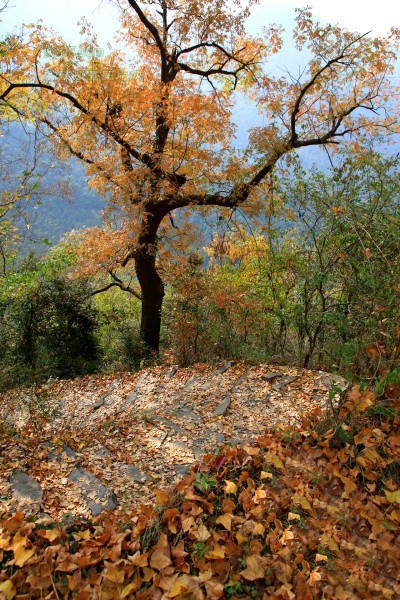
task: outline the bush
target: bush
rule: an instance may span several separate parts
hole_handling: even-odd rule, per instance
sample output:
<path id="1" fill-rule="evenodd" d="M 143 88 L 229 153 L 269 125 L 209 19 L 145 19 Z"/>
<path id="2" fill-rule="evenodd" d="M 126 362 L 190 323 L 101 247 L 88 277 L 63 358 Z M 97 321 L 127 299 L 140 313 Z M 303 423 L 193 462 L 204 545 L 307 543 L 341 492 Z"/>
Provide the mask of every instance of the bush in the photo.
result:
<path id="1" fill-rule="evenodd" d="M 0 342 L 2 349 L 0 364 L 3 373 L 0 385 L 3 389 L 15 385 L 43 381 L 51 377 L 64 378 L 73 377 L 94 371 L 98 366 L 100 357 L 95 335 L 97 317 L 92 305 L 85 285 L 59 278 L 47 281 L 37 270 L 26 270 L 6 277 L 2 282 L 0 298 Z"/>

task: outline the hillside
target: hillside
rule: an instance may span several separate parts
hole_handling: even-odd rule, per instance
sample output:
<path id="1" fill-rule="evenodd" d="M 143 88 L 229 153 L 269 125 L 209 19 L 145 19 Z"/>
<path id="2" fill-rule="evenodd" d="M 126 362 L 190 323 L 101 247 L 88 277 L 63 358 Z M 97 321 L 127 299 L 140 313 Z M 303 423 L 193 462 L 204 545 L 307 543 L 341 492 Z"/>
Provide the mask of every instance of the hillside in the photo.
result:
<path id="1" fill-rule="evenodd" d="M 136 598 L 396 598 L 400 597 L 399 572 L 400 477 L 399 384 L 390 384 L 377 403 L 372 392 L 354 388 L 344 401 L 345 381 L 324 373 L 265 365 L 249 368 L 243 364 L 227 362 L 218 366 L 200 365 L 190 369 L 159 367 L 132 374 L 84 378 L 72 381 L 57 381 L 40 389 L 9 392 L 1 396 L 2 442 L 2 532 L 0 536 L 0 589 L 6 598 L 23 597 Z M 320 414 L 305 422 L 300 413 L 314 409 Z M 334 408 L 340 400 L 341 417 Z"/>

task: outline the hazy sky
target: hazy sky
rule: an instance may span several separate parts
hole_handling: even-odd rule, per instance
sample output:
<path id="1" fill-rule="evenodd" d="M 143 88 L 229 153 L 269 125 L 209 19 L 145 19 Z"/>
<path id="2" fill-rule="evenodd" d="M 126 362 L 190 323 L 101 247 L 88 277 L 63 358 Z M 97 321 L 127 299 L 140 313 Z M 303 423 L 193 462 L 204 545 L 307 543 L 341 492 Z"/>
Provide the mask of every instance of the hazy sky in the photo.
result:
<path id="1" fill-rule="evenodd" d="M 280 2 L 273 0 L 260 0 L 260 5 L 253 10 L 253 16 L 250 21 L 250 27 L 256 29 L 261 25 L 273 22 L 289 25 L 293 15 L 294 7 L 308 5 L 313 6 L 314 15 L 323 20 L 338 23 L 342 26 L 363 33 L 372 30 L 375 35 L 385 34 L 392 26 L 400 26 L 400 0 L 312 0 L 301 2 L 297 0 L 287 0 Z M 79 18 L 84 15 L 92 22 L 98 34 L 101 44 L 112 43 L 115 24 L 116 9 L 105 0 L 69 0 L 62 2 L 51 0 L 10 0 L 9 7 L 3 15 L 3 21 L 0 25 L 2 31 L 9 31 L 20 22 L 34 22 L 41 18 L 46 26 L 50 26 L 60 33 L 72 44 L 78 41 L 78 29 L 76 24 Z"/>

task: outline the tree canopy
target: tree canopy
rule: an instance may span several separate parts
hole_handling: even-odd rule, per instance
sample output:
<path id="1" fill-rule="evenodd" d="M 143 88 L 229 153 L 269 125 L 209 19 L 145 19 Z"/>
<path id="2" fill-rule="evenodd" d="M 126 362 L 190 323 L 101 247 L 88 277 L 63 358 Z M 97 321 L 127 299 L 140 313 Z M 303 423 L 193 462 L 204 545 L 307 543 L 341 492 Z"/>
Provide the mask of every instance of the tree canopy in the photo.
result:
<path id="1" fill-rule="evenodd" d="M 276 26 L 264 28 L 262 36 L 256 37 L 246 33 L 246 22 L 252 3 L 209 0 L 200 4 L 190 0 L 183 2 L 157 0 L 150 2 L 118 1 L 121 11 L 118 49 L 103 57 L 96 35 L 86 21 L 82 22 L 83 41 L 78 52 L 40 24 L 28 27 L 25 40 L 10 36 L 4 43 L 0 99 L 9 118 L 15 115 L 32 120 L 50 137 L 61 157 L 73 155 L 84 163 L 90 183 L 109 200 L 104 227 L 87 233 L 82 257 L 83 272 L 100 272 L 109 278 L 103 289 L 116 285 L 142 299 L 141 337 L 146 349 L 158 351 L 164 285 L 159 272 L 168 253 L 187 244 L 187 228 L 177 226 L 181 208 L 201 209 L 216 206 L 233 210 L 244 205 L 256 211 L 267 202 L 268 177 L 280 158 L 302 147 L 336 145 L 343 139 L 397 130 L 397 121 L 391 110 L 394 91 L 390 82 L 396 58 L 395 39 L 370 37 L 314 21 L 309 9 L 298 10 L 293 37 L 297 49 L 309 57 L 307 65 L 295 76 L 287 72 L 275 77 L 268 72 L 268 59 L 282 48 L 282 31 Z M 237 148 L 232 112 L 239 92 L 248 96 L 257 106 L 263 122 L 250 130 L 247 147 Z M 138 287 L 126 282 L 120 271 L 134 263 Z"/>

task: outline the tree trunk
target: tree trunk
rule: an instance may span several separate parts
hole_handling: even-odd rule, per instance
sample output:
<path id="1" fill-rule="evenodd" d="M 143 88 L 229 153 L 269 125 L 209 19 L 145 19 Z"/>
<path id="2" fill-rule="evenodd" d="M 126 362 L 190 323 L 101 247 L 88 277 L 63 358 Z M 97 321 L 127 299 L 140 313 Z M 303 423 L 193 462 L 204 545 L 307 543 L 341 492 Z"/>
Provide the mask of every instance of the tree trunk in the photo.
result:
<path id="1" fill-rule="evenodd" d="M 139 236 L 138 242 L 138 250 L 135 260 L 136 272 L 141 289 L 142 304 L 140 334 L 140 338 L 143 345 L 143 351 L 144 357 L 159 353 L 162 303 L 164 296 L 164 286 L 156 268 L 157 230 L 163 216 L 155 216 L 148 213 L 144 220 L 142 230 Z"/>

